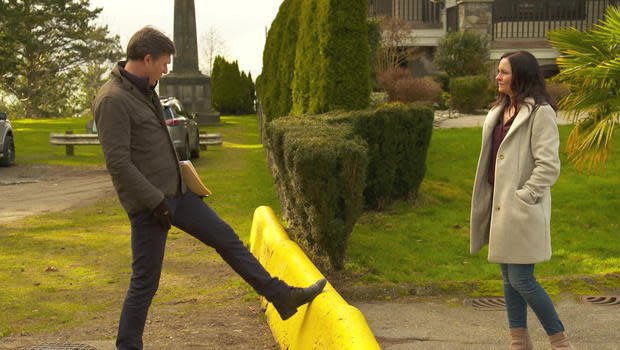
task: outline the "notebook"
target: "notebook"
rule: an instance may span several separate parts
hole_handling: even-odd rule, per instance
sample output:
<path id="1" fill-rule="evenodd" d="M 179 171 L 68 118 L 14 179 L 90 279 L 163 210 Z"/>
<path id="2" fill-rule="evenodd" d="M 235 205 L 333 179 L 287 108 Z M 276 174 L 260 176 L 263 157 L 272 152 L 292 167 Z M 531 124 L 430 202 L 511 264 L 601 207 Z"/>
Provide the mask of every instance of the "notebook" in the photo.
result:
<path id="1" fill-rule="evenodd" d="M 183 181 L 191 191 L 198 195 L 202 197 L 207 197 L 211 195 L 211 191 L 207 188 L 205 186 L 200 179 L 191 161 L 180 161 L 181 174 Z"/>

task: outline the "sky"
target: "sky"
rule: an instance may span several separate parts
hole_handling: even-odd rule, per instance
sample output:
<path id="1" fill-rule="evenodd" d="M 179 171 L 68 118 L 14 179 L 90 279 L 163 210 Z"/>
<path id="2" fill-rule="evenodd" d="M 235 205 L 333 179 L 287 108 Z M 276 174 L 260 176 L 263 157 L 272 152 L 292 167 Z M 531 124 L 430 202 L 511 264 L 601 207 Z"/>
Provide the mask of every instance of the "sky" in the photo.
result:
<path id="1" fill-rule="evenodd" d="M 204 34 L 212 27 L 216 30 L 220 37 L 225 43 L 226 50 L 224 55 L 228 61 L 238 60 L 240 70 L 251 72 L 254 79 L 259 75 L 262 69 L 262 54 L 265 42 L 266 32 L 274 19 L 283 0 L 195 0 L 196 21 L 199 55 L 202 50 L 200 41 Z M 120 43 L 124 51 L 131 36 L 138 30 L 147 25 L 151 25 L 173 38 L 174 0 L 90 0 L 91 8 L 103 8 L 96 23 L 107 26 L 111 34 L 120 36 Z"/>

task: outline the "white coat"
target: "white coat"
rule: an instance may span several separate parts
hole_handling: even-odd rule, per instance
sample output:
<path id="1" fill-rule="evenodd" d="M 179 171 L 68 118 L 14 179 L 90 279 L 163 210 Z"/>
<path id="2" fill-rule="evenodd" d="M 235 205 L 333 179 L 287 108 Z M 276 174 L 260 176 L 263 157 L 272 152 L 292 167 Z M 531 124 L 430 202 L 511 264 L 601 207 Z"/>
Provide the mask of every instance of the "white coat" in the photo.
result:
<path id="1" fill-rule="evenodd" d="M 490 110 L 485 119 L 482 135 L 482 145 L 473 190 L 470 223 L 470 253 L 475 254 L 485 245 L 489 244 L 488 261 L 494 263 L 523 264 L 532 264 L 549 260 L 552 254 L 550 236 L 551 197 L 550 188 L 556 181 L 560 172 L 560 162 L 558 152 L 560 144 L 555 112 L 549 104 L 534 106 L 534 99 L 528 97 L 518 113 L 512 125 L 500 146 L 497 154 L 494 187 L 488 182 L 488 173 L 493 141 L 493 131 L 503 111 L 503 104 L 499 105 Z"/>

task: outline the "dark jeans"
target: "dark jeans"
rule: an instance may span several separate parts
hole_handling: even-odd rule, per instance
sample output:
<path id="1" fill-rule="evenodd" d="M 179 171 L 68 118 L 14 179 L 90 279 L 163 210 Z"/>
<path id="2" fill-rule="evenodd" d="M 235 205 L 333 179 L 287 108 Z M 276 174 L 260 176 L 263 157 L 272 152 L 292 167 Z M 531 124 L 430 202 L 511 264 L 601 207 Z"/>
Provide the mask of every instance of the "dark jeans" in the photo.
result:
<path id="1" fill-rule="evenodd" d="M 509 324 L 510 329 L 519 328 L 527 328 L 527 305 L 531 307 L 548 335 L 552 335 L 564 331 L 564 326 L 559 318 L 552 301 L 544 289 L 537 281 L 534 276 L 535 264 L 500 264 L 502 272 L 505 298 Z"/>
<path id="2" fill-rule="evenodd" d="M 170 208 L 173 225 L 195 237 L 205 244 L 214 248 L 223 259 L 246 281 L 261 295 L 271 302 L 289 294 L 291 287 L 277 278 L 272 277 L 249 251 L 230 226 L 225 222 L 198 196 L 190 191 L 167 201 Z M 118 349 L 143 349 L 142 336 L 149 306 L 158 288 L 168 231 L 163 229 L 153 215 L 153 211 L 146 211 L 129 215 L 132 229 L 131 240 L 133 258 L 132 269 L 132 276 L 121 314 L 116 345 Z"/>

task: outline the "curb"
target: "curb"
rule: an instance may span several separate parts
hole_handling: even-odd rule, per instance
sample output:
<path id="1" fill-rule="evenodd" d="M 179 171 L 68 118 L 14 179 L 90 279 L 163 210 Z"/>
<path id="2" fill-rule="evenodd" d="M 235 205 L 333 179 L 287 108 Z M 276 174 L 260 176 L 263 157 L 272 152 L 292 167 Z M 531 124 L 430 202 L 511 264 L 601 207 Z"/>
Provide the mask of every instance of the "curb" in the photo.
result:
<path id="1" fill-rule="evenodd" d="M 268 322 L 275 339 L 283 349 L 343 349 L 380 349 L 380 348 L 363 315 L 358 309 L 348 304 L 328 282 L 323 292 L 309 304 L 300 307 L 295 315 L 286 321 L 282 321 L 274 307 L 261 297 L 262 302 L 267 305 L 266 312 Z M 307 286 L 324 277 L 295 242 L 291 241 L 271 208 L 264 206 L 255 209 L 250 238 L 250 250 L 271 274 L 294 286 Z"/>

